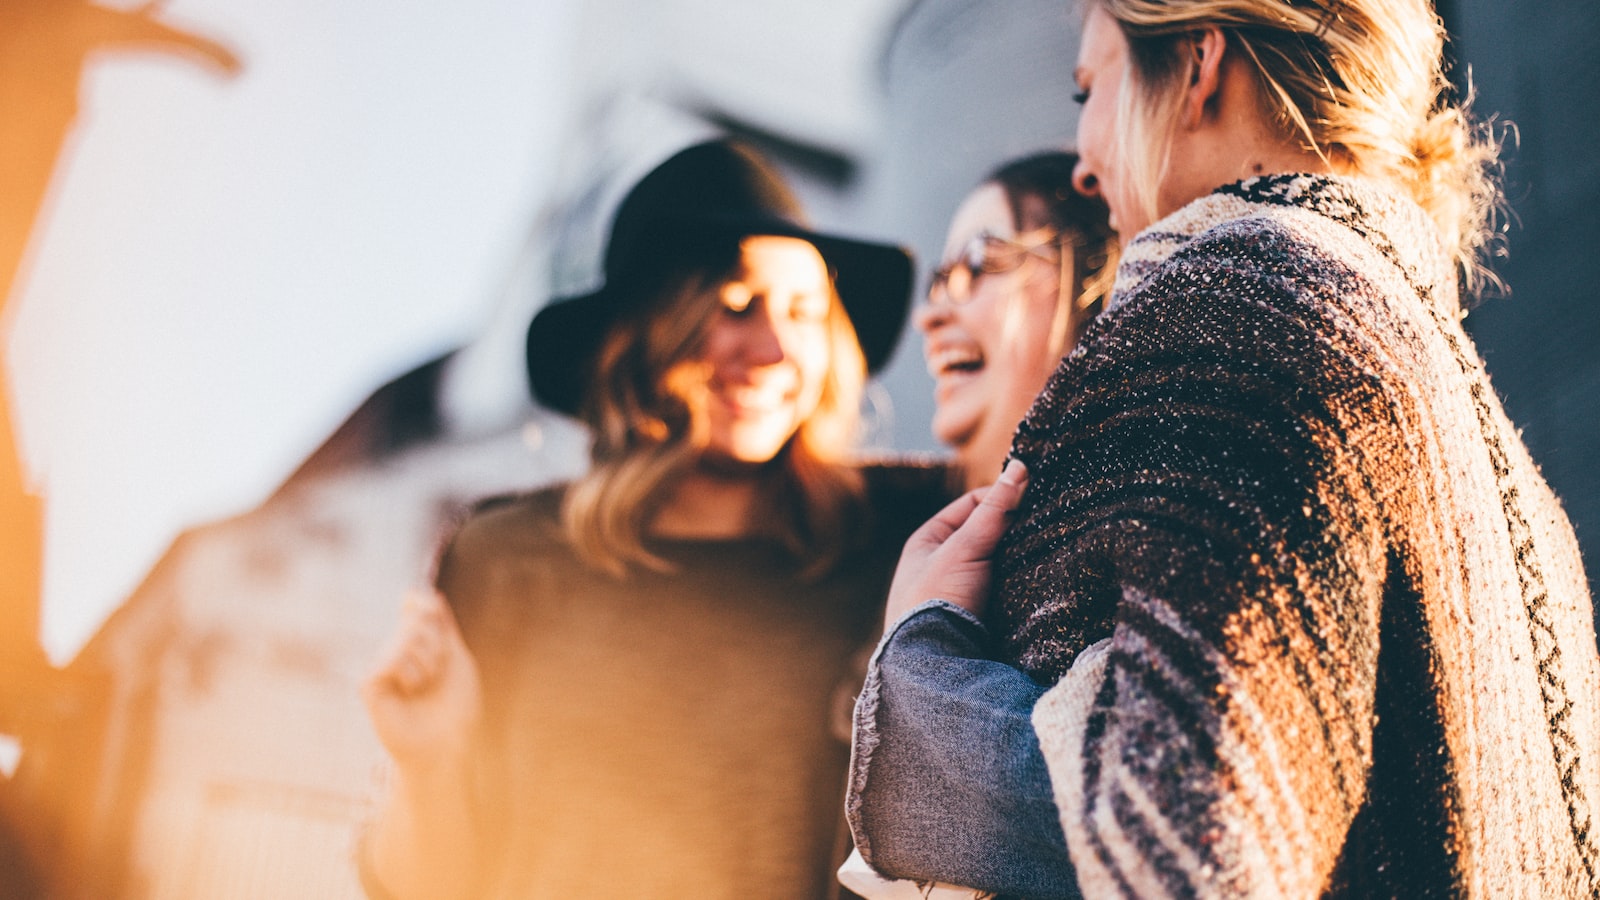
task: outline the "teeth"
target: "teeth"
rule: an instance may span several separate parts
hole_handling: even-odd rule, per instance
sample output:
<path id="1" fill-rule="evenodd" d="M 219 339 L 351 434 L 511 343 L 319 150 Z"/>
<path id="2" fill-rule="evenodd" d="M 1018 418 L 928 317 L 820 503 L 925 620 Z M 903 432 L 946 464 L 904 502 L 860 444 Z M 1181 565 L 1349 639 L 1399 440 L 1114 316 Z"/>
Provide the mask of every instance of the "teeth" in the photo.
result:
<path id="1" fill-rule="evenodd" d="M 931 376 L 938 377 L 954 369 L 969 371 L 981 368 L 985 362 L 982 352 L 976 348 L 962 347 L 947 347 L 929 354 L 927 358 L 927 368 Z"/>
<path id="2" fill-rule="evenodd" d="M 726 388 L 721 392 L 728 403 L 743 408 L 767 408 L 780 405 L 786 399 L 786 392 L 780 389 L 770 388 Z"/>

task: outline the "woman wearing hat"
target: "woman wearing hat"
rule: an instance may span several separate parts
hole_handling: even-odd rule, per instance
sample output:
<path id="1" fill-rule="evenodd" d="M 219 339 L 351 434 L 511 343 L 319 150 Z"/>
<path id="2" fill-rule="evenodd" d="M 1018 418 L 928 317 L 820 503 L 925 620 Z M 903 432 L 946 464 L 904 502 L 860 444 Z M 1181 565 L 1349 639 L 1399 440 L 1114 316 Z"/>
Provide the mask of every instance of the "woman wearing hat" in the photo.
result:
<path id="1" fill-rule="evenodd" d="M 944 500 L 944 472 L 932 468 L 860 466 L 849 458 L 864 377 L 885 362 L 906 315 L 911 263 L 901 249 L 818 235 L 805 228 L 786 186 L 747 150 L 724 141 L 682 150 L 632 189 L 614 220 L 601 291 L 547 306 L 528 331 L 528 367 L 535 398 L 584 421 L 593 429 L 592 471 L 571 484 L 480 504 L 441 554 L 437 588 L 408 599 L 399 635 L 364 691 L 375 727 L 397 765 L 390 801 L 363 853 L 369 892 L 399 897 L 824 897 L 841 854 L 839 806 L 848 751 L 838 724 L 858 650 L 873 637 L 890 573 L 904 538 Z"/>

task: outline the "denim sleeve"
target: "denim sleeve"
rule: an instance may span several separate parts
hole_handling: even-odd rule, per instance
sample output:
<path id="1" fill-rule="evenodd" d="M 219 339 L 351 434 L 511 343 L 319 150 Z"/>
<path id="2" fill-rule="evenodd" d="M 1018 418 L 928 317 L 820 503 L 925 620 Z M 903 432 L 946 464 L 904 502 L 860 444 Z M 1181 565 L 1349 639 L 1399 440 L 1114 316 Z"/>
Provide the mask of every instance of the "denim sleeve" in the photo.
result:
<path id="1" fill-rule="evenodd" d="M 1079 896 L 1049 777 L 1031 721 L 1033 706 L 1046 690 L 1019 670 L 990 658 L 988 633 L 978 619 L 945 601 L 933 600 L 918 607 L 894 624 L 877 647 L 856 707 L 847 815 L 858 849 L 875 870 L 894 877 L 958 884 L 1006 895 L 1033 898 L 1074 898 Z"/>

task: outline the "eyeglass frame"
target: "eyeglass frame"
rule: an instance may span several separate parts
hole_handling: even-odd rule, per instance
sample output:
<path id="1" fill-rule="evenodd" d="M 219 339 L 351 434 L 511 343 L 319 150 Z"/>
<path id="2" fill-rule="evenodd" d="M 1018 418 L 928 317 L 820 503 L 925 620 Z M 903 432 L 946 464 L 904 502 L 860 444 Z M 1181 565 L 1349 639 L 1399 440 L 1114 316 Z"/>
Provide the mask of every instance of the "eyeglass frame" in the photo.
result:
<path id="1" fill-rule="evenodd" d="M 967 241 L 958 257 L 941 263 L 932 273 L 925 299 L 931 305 L 939 305 L 934 292 L 943 294 L 943 302 L 953 306 L 961 306 L 971 301 L 977 281 L 985 275 L 1015 271 L 1029 255 L 1061 265 L 1062 291 L 1069 290 L 1065 282 L 1069 247 L 1075 247 L 1080 241 L 1076 234 L 1042 226 L 1015 238 L 1008 238 L 982 230 Z M 995 268 L 990 247 L 1001 245 L 1016 252 L 1015 263 Z M 959 272 L 965 272 L 964 284 L 959 290 L 953 289 L 953 278 Z M 1053 259 L 1040 252 L 1053 247 L 1057 258 Z M 1043 239 L 1030 243 L 1025 238 L 1043 234 Z"/>

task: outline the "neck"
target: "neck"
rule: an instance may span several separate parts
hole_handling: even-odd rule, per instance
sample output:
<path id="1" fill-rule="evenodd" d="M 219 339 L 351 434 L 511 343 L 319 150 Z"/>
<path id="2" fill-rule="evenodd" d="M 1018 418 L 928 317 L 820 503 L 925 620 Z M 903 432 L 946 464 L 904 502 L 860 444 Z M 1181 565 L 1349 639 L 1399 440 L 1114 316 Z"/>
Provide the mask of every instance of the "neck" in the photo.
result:
<path id="1" fill-rule="evenodd" d="M 1254 140 L 1247 134 L 1232 139 L 1232 145 L 1225 138 L 1213 147 L 1203 147 L 1189 150 L 1191 159 L 1207 161 L 1209 165 L 1195 165 L 1190 168 L 1185 179 L 1173 179 L 1169 184 L 1172 193 L 1163 201 L 1163 214 L 1171 212 L 1225 185 L 1252 177 L 1302 173 L 1319 174 L 1332 174 L 1335 170 L 1313 152 L 1257 133 Z"/>
<path id="2" fill-rule="evenodd" d="M 650 525 L 650 532 L 656 536 L 678 538 L 720 539 L 745 537 L 757 532 L 762 496 L 760 470 L 753 469 L 741 472 L 723 472 L 697 468 L 678 480 Z"/>
<path id="3" fill-rule="evenodd" d="M 1015 429 L 997 430 L 981 432 L 956 450 L 955 460 L 961 471 L 964 490 L 970 490 L 988 485 L 996 480 L 1009 454 Z M 1026 409 L 1007 419 L 1013 422 L 1020 421 Z M 1006 417 L 1012 410 L 1004 409 L 997 411 L 1000 417 Z"/>
<path id="4" fill-rule="evenodd" d="M 1262 111 L 1267 108 L 1249 65 L 1235 55 L 1226 56 L 1217 95 L 1194 124 L 1176 132 L 1168 159 L 1182 164 L 1169 163 L 1158 204 L 1163 216 L 1222 186 L 1252 177 L 1297 173 L 1332 174 L 1334 169 L 1327 161 L 1303 145 L 1298 135 L 1284 134 L 1279 123 Z"/>

